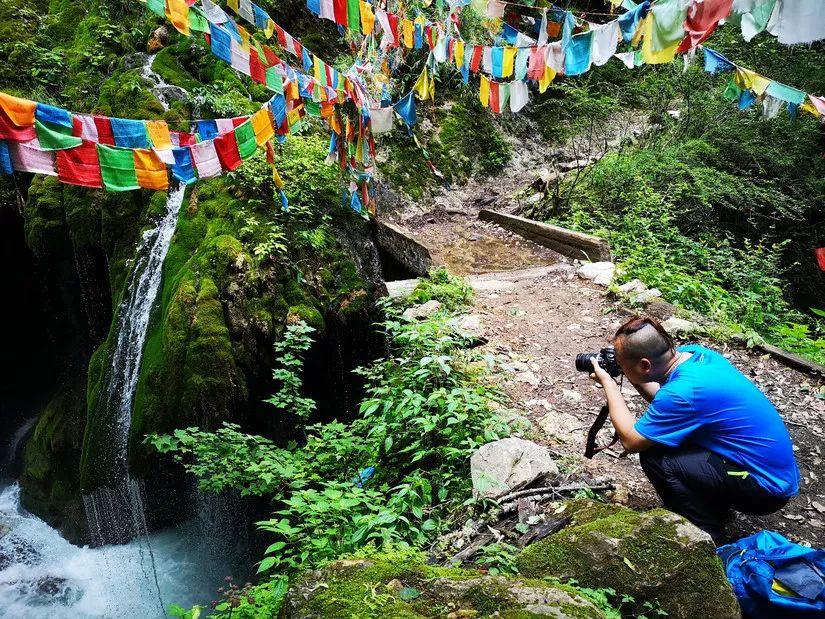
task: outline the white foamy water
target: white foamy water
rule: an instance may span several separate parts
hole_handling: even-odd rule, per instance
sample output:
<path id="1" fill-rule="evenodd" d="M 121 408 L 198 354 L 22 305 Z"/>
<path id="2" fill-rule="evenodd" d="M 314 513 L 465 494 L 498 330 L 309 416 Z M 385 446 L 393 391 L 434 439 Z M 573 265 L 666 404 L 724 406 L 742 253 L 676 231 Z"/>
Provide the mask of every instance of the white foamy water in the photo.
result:
<path id="1" fill-rule="evenodd" d="M 207 605 L 215 596 L 215 591 L 230 568 L 209 547 L 210 537 L 202 534 L 196 522 L 149 535 L 149 544 L 142 538 L 127 544 L 93 548 L 73 546 L 43 521 L 21 509 L 19 499 L 19 485 L 13 484 L 4 488 L 0 494 L 0 616 L 18 619 L 110 618 L 127 619 L 149 619 L 165 616 L 162 608 L 174 603 L 186 607 L 196 604 Z M 146 555 L 151 546 L 152 557 Z"/>

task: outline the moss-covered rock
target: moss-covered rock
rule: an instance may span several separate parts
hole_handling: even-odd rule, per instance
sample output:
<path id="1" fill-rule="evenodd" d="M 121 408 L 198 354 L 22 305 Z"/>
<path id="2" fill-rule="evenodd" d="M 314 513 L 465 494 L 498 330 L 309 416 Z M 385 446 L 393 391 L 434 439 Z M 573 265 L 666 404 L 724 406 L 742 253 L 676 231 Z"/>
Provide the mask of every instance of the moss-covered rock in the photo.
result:
<path id="1" fill-rule="evenodd" d="M 632 596 L 639 607 L 645 602 L 656 603 L 672 617 L 686 619 L 696 617 L 727 619 L 740 617 L 739 607 L 710 537 L 680 516 L 663 509 L 640 513 L 624 507 L 582 500 L 567 502 L 565 512 L 572 518 L 571 525 L 541 541 L 526 548 L 516 560 L 520 572 L 526 576 L 539 578 L 549 576 L 575 580 L 582 585 L 593 588 L 610 588 L 620 593 Z"/>
<path id="2" fill-rule="evenodd" d="M 85 377 L 80 375 L 74 384 L 65 385 L 50 401 L 40 415 L 31 437 L 27 442 L 23 454 L 24 471 L 20 480 L 22 501 L 25 506 L 57 529 L 70 540 L 80 540 L 86 537 L 85 516 L 77 472 L 79 465 L 85 416 Z"/>
<path id="3" fill-rule="evenodd" d="M 421 555 L 409 553 L 380 554 L 371 559 L 343 560 L 306 575 L 290 589 L 281 611 L 282 619 L 336 618 L 363 619 L 387 617 L 413 619 L 436 617 L 506 617 L 512 619 L 551 617 L 558 619 L 593 619 L 619 616 L 614 610 L 598 604 L 577 588 L 554 581 L 489 576 L 476 571 L 429 566 Z"/>

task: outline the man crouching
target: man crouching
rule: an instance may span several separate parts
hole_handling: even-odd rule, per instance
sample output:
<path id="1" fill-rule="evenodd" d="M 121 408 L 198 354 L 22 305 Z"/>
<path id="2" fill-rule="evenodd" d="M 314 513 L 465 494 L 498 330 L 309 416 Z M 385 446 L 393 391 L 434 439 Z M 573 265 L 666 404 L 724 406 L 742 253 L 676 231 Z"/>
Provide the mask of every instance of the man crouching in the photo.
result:
<path id="1" fill-rule="evenodd" d="M 625 450 L 640 453 L 641 466 L 667 508 L 682 515 L 710 535 L 717 544 L 724 542 L 724 526 L 731 510 L 754 515 L 765 515 L 781 509 L 798 491 L 799 474 L 788 432 L 775 407 L 761 391 L 720 354 L 700 345 L 675 346 L 671 337 L 655 318 L 634 318 L 619 328 L 614 338 L 616 361 L 627 378 L 650 405 L 637 422 L 627 406 L 619 386 L 594 358 L 592 377 L 604 387 L 610 419 Z"/>

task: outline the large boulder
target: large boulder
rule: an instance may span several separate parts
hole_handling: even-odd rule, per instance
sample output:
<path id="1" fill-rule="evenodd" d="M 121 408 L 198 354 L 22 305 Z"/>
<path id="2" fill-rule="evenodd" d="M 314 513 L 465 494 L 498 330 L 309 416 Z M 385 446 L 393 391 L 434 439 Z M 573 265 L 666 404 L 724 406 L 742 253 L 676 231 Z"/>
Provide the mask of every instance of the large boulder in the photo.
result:
<path id="1" fill-rule="evenodd" d="M 564 513 L 571 518 L 571 525 L 541 541 L 527 547 L 516 561 L 522 576 L 537 578 L 549 576 L 574 580 L 582 586 L 593 588 L 609 588 L 633 598 L 639 612 L 644 603 L 658 604 L 672 618 L 734 619 L 740 617 L 739 607 L 710 537 L 680 516 L 663 509 L 640 513 L 624 507 L 583 500 L 574 500 L 565 504 Z"/>
<path id="2" fill-rule="evenodd" d="M 472 456 L 470 462 L 474 494 L 481 497 L 498 498 L 512 491 L 523 487 L 544 476 L 558 474 L 558 468 L 546 447 L 517 437 L 510 437 L 482 445 Z"/>
<path id="3" fill-rule="evenodd" d="M 281 619 L 340 618 L 377 618 L 410 619 L 446 617 L 451 619 L 494 616 L 502 618 L 549 617 L 556 619 L 597 619 L 610 616 L 585 593 L 573 586 L 553 582 L 485 575 L 477 571 L 429 566 L 419 554 L 393 553 L 366 559 L 337 561 L 320 570 L 306 574 L 290 589 L 281 610 Z"/>

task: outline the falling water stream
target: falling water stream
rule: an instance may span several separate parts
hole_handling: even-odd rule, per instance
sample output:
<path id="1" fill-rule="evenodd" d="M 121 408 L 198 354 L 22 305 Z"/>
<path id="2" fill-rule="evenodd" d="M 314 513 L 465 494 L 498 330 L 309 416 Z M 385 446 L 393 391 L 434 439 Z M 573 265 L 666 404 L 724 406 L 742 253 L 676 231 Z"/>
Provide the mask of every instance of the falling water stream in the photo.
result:
<path id="1" fill-rule="evenodd" d="M 161 284 L 163 263 L 176 228 L 178 213 L 184 198 L 185 186 L 176 186 L 169 191 L 165 213 L 156 226 L 146 231 L 141 238 L 117 314 L 116 333 L 109 356 L 110 366 L 104 391 L 112 461 L 107 464 L 116 482 L 82 497 L 94 547 L 76 547 L 61 537 L 57 531 L 21 507 L 17 483 L 0 483 L 0 617 L 30 618 L 96 617 L 143 618 L 164 617 L 166 608 L 172 602 L 183 606 L 209 601 L 220 578 L 230 572 L 228 552 L 215 557 L 216 540 L 195 520 L 174 529 L 150 534 L 146 526 L 140 485 L 128 475 L 128 447 L 132 409 L 149 322 Z M 152 69 L 153 55 L 142 59 L 141 72 L 166 110 L 171 99 L 187 95 L 183 90 L 165 83 Z M 29 427 L 19 429 L 20 436 L 27 434 Z"/>

